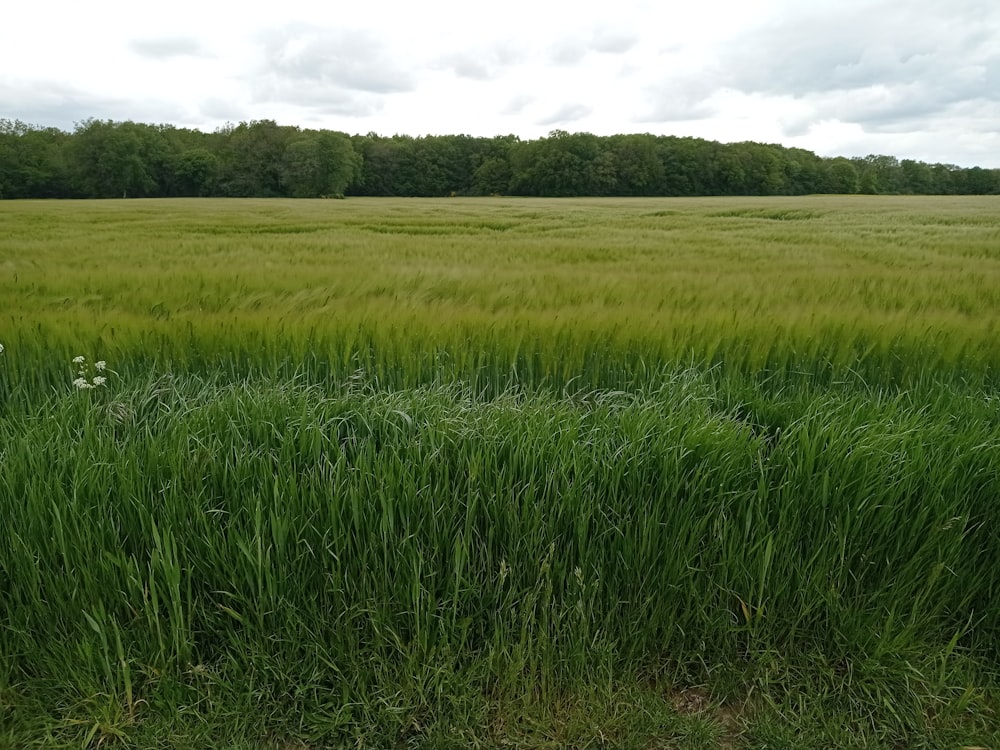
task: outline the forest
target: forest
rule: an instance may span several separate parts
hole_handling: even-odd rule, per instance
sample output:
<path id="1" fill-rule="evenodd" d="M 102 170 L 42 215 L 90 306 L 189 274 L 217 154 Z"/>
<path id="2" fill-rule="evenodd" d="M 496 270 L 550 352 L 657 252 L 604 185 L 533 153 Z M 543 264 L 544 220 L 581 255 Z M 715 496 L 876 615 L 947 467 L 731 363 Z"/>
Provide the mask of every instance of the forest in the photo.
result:
<path id="1" fill-rule="evenodd" d="M 754 142 L 722 143 L 698 138 L 645 134 L 602 136 L 558 130 L 534 141 L 515 136 L 475 137 L 464 135 L 407 136 L 353 135 L 334 131 L 305 129 L 263 120 L 230 124 L 209 133 L 173 126 L 91 119 L 77 123 L 72 132 L 0 118 L 0 199 L 31 198 L 177 197 L 296 197 L 502 195 L 561 197 L 586 196 L 734 196 L 828 194 L 912 194 L 959 195 L 1000 193 L 1000 169 L 934 164 L 884 155 L 825 158 L 807 150 Z"/>

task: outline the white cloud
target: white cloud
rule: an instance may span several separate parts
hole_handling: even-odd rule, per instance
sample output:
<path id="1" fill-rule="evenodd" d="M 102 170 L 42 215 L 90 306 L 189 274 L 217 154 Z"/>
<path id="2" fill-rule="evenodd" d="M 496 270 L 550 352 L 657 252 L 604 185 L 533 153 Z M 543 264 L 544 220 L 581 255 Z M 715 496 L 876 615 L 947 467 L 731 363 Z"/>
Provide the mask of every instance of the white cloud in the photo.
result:
<path id="1" fill-rule="evenodd" d="M 503 114 L 510 115 L 515 115 L 521 112 L 535 101 L 533 96 L 521 94 L 515 94 L 509 101 L 507 105 L 502 111 Z"/>
<path id="2" fill-rule="evenodd" d="M 141 56 L 154 59 L 166 59 L 185 56 L 204 57 L 210 57 L 210 54 L 196 37 L 174 36 L 172 37 L 152 37 L 131 40 L 128 45 L 132 51 Z"/>
<path id="3" fill-rule="evenodd" d="M 588 116 L 592 111 L 589 106 L 581 104 L 567 104 L 560 107 L 556 110 L 538 120 L 536 124 L 545 126 L 556 125 L 568 125 L 578 121 Z"/>
<path id="4" fill-rule="evenodd" d="M 263 54 L 259 69 L 251 75 L 252 82 L 261 77 L 270 78 L 271 88 L 279 91 L 285 84 L 293 91 L 299 83 L 320 87 L 380 94 L 396 93 L 412 90 L 415 85 L 415 77 L 404 61 L 395 58 L 375 34 L 364 29 L 316 28 L 295 25 L 262 34 Z M 279 94 L 276 101 L 285 99 Z"/>
<path id="5" fill-rule="evenodd" d="M 763 0 L 753 3 L 724 0 L 682 5 L 651 0 L 622 0 L 612 6 L 596 0 L 509 0 L 499 7 L 471 6 L 459 0 L 434 0 L 421 4 L 391 0 L 349 5 L 287 0 L 279 4 L 245 0 L 237 14 L 229 4 L 176 0 L 167 14 L 138 13 L 122 0 L 86 4 L 55 0 L 11 5 L 0 28 L 0 116 L 66 128 L 87 117 L 163 122 L 210 129 L 229 121 L 264 118 L 352 132 L 514 134 L 534 139 L 556 126 L 599 133 L 653 132 L 729 140 L 765 140 L 830 154 L 890 153 L 905 158 L 1000 167 L 1000 6 L 988 0 L 814 0 Z"/>

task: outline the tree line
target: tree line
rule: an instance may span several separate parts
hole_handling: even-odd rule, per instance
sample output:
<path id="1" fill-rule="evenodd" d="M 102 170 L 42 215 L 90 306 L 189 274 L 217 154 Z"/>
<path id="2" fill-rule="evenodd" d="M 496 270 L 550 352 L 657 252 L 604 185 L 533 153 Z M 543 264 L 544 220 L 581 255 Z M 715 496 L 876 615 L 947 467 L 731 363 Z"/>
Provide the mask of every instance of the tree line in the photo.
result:
<path id="1" fill-rule="evenodd" d="M 927 163 L 883 155 L 825 158 L 806 150 L 752 142 L 726 144 L 698 138 L 641 134 L 602 136 L 558 130 L 533 141 L 511 135 L 488 138 L 457 135 L 415 137 L 348 134 L 280 125 L 270 119 L 239 123 L 209 133 L 170 126 L 91 119 L 78 123 L 72 132 L 0 119 L 0 198 L 209 197 L 433 196 L 463 195 L 580 196 L 662 196 L 846 194 L 1000 194 L 1000 170 Z"/>

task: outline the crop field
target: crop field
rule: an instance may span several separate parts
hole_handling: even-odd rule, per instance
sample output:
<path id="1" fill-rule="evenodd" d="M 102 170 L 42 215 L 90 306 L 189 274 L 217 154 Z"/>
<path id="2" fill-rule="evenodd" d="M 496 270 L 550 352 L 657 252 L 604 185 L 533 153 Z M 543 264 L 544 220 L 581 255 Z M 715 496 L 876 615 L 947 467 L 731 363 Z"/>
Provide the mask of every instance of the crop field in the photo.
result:
<path id="1" fill-rule="evenodd" d="M 467 748 L 988 748 L 1000 740 L 1000 197 L 854 197 L 733 199 L 418 199 L 0 202 L 0 747 Z"/>

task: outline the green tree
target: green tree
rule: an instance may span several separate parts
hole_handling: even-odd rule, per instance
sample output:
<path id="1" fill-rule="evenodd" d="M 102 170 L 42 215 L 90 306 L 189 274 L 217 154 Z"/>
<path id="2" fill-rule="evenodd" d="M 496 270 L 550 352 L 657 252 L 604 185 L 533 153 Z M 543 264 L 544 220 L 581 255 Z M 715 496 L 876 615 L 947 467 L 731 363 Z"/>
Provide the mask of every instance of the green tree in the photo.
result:
<path id="1" fill-rule="evenodd" d="M 224 195 L 238 197 L 272 197 L 282 195 L 282 164 L 288 142 L 300 132 L 298 128 L 287 126 L 279 126 L 274 120 L 262 120 L 241 123 L 237 126 L 223 129 L 224 143 L 220 151 L 220 161 L 219 190 Z"/>
<path id="2" fill-rule="evenodd" d="M 815 193 L 821 193 L 827 190 L 827 166 L 824 161 L 814 153 L 806 150 L 797 148 L 787 149 L 783 147 L 776 147 L 783 161 L 784 175 L 784 193 L 792 195 L 799 195 Z"/>
<path id="3" fill-rule="evenodd" d="M 715 195 L 722 193 L 721 180 L 718 175 L 718 154 L 721 147 L 718 143 L 691 137 L 662 136 L 657 139 L 657 151 L 663 166 L 663 183 L 657 194 L 670 196 Z"/>
<path id="4" fill-rule="evenodd" d="M 955 193 L 955 187 L 953 178 L 953 174 L 958 167 L 938 163 L 931 167 L 933 194 L 949 195 Z"/>
<path id="5" fill-rule="evenodd" d="M 481 195 L 507 194 L 510 190 L 512 177 L 511 156 L 511 151 L 520 140 L 516 135 L 507 135 L 482 140 L 477 155 L 478 163 L 473 172 L 471 192 Z"/>
<path id="6" fill-rule="evenodd" d="M 837 194 L 854 194 L 860 191 L 860 178 L 858 170 L 854 163 L 845 158 L 837 158 L 829 161 L 827 167 L 827 176 L 825 192 Z"/>
<path id="7" fill-rule="evenodd" d="M 898 159 L 892 156 L 882 155 L 869 155 L 857 161 L 860 171 L 860 192 L 868 194 L 897 194 L 903 191 L 903 179 Z"/>
<path id="8" fill-rule="evenodd" d="M 172 195 L 205 197 L 214 195 L 217 188 L 220 166 L 218 157 L 204 147 L 199 147 L 182 152 L 174 157 L 172 166 L 173 186 Z"/>
<path id="9" fill-rule="evenodd" d="M 785 173 L 782 161 L 778 154 L 778 147 L 750 142 L 723 145 L 717 157 L 720 193 L 731 195 L 770 195 L 783 194 L 785 190 Z"/>
<path id="10" fill-rule="evenodd" d="M 355 181 L 360 168 L 360 158 L 354 149 L 348 136 L 330 131 L 305 131 L 291 140 L 286 147 L 282 161 L 282 184 L 287 194 L 293 197 L 318 197 L 344 194 L 349 184 Z"/>
<path id="11" fill-rule="evenodd" d="M 156 127 L 130 122 L 101 121 L 90 119 L 78 124 L 72 137 L 71 162 L 80 194 L 91 197 L 151 197 L 161 194 L 158 178 L 162 173 L 167 156 L 167 147 Z"/>
<path id="12" fill-rule="evenodd" d="M 73 195 L 69 182 L 65 154 L 68 135 L 54 128 L 38 128 L 19 121 L 0 120 L 0 198 L 42 198 L 65 197 Z"/>
<path id="13" fill-rule="evenodd" d="M 600 139 L 593 135 L 585 133 L 571 134 L 565 131 L 557 130 L 551 132 L 547 138 L 518 144 L 511 152 L 512 179 L 511 190 L 517 194 L 561 197 L 602 194 L 608 187 L 605 181 L 607 171 L 598 169 L 602 149 Z"/>
<path id="14" fill-rule="evenodd" d="M 395 138 L 387 138 L 371 133 L 366 136 L 360 136 L 353 139 L 355 150 L 361 155 L 361 167 L 360 174 L 355 182 L 348 190 L 353 194 L 390 196 L 407 194 L 401 171 L 405 152 L 409 146 L 408 141 Z"/>
<path id="15" fill-rule="evenodd" d="M 990 170 L 978 167 L 961 170 L 955 181 L 961 185 L 961 193 L 969 195 L 988 195 L 1000 192 L 1000 170 Z"/>
<path id="16" fill-rule="evenodd" d="M 930 166 L 922 162 L 904 159 L 900 164 L 902 188 L 904 192 L 919 194 L 929 194 L 934 192 L 934 176 Z"/>
<path id="17" fill-rule="evenodd" d="M 663 183 L 664 175 L 664 165 L 657 152 L 657 143 L 655 137 L 650 135 L 624 135 L 607 138 L 605 154 L 612 170 L 610 177 L 610 193 L 616 195 L 636 196 L 643 195 L 655 195 Z"/>

